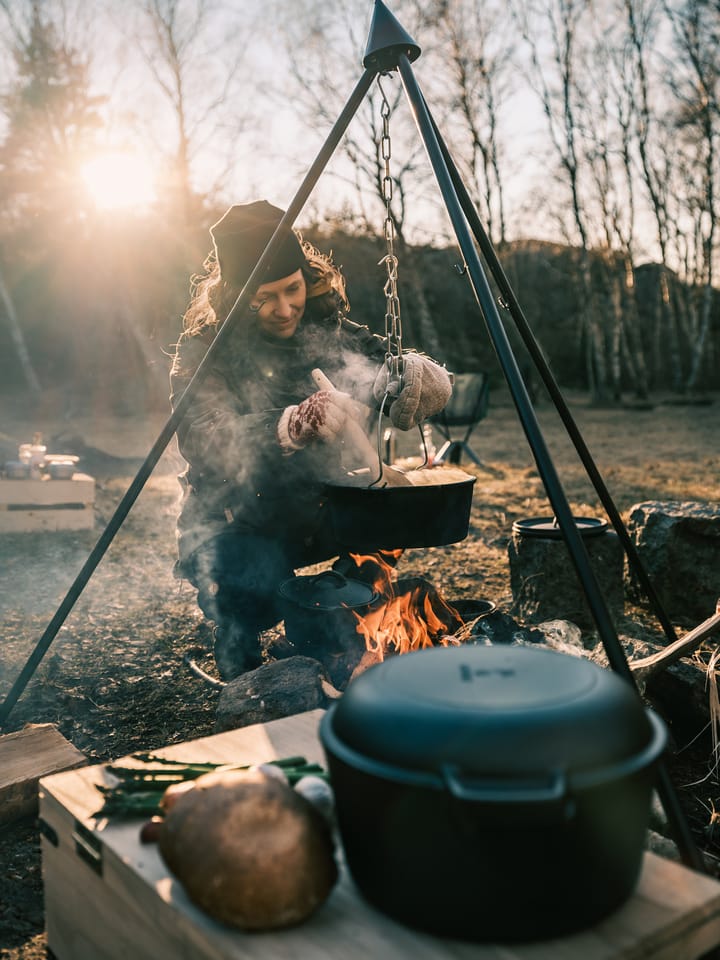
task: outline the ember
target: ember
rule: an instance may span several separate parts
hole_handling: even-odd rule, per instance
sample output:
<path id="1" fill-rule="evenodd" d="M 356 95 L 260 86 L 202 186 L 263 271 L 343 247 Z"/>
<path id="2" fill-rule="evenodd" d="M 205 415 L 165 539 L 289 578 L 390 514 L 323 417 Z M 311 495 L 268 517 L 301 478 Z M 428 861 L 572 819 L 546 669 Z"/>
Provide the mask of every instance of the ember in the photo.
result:
<path id="1" fill-rule="evenodd" d="M 357 620 L 356 632 L 364 639 L 366 648 L 373 661 L 383 660 L 387 654 L 402 654 L 436 645 L 458 645 L 461 641 L 453 635 L 463 627 L 464 621 L 454 608 L 450 606 L 433 586 L 420 578 L 395 581 L 393 566 L 383 563 L 372 587 L 386 600 L 364 616 L 354 613 Z M 367 561 L 378 559 L 359 555 L 351 555 L 360 570 Z M 391 554 L 396 558 L 400 551 Z"/>

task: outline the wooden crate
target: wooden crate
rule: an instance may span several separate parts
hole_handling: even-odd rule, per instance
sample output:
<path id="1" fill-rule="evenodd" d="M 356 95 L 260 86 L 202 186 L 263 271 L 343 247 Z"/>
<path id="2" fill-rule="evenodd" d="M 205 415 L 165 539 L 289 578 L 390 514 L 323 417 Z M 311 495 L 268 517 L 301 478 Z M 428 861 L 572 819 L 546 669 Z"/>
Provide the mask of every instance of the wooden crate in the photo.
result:
<path id="1" fill-rule="evenodd" d="M 592 929 L 567 938 L 524 945 L 475 944 L 437 939 L 404 927 L 374 910 L 359 897 L 343 864 L 340 881 L 325 904 L 309 921 L 290 930 L 250 935 L 219 925 L 192 905 L 164 865 L 155 847 L 139 844 L 139 821 L 109 823 L 94 816 L 101 802 L 94 784 L 105 780 L 104 766 L 96 765 L 42 779 L 39 787 L 48 946 L 58 960 L 157 960 L 162 957 L 189 960 L 346 960 L 405 958 L 409 960 L 611 960 L 695 960 L 720 942 L 720 883 L 670 861 L 646 853 L 637 892 L 620 910 Z M 299 753 L 313 760 L 323 761 L 316 734 L 322 710 L 169 747 L 161 753 L 177 759 L 251 763 Z"/>
<path id="2" fill-rule="evenodd" d="M 0 533 L 33 532 L 92 529 L 94 525 L 95 480 L 86 474 L 75 473 L 72 479 L 60 480 L 45 477 L 41 479 L 0 479 Z"/>

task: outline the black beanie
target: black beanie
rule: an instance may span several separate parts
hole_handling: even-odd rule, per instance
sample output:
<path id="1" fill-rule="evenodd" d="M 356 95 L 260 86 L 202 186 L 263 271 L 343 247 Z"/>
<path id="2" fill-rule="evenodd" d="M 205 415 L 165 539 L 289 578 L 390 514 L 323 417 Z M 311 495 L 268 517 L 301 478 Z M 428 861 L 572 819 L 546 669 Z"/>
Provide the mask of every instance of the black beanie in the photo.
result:
<path id="1" fill-rule="evenodd" d="M 262 200 L 244 204 L 231 206 L 221 219 L 210 228 L 212 238 L 222 278 L 239 289 L 244 286 L 285 212 L 266 201 Z M 295 273 L 305 262 L 304 252 L 292 229 L 281 245 L 260 283 L 273 282 Z"/>

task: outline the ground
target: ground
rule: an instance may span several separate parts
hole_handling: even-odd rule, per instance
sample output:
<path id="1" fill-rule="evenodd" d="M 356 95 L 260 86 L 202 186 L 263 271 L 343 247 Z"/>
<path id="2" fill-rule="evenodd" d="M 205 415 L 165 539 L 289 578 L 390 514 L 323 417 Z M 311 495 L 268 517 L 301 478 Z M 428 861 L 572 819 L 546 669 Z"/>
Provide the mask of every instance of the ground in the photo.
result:
<path id="1" fill-rule="evenodd" d="M 26 723 L 50 722 L 93 762 L 212 733 L 218 691 L 188 668 L 188 657 L 214 675 L 208 627 L 196 609 L 192 588 L 172 578 L 179 460 L 171 443 L 11 711 L 4 733 L 19 729 Z M 0 698 L 7 697 L 163 426 L 164 414 L 138 420 L 91 416 L 58 420 L 51 411 L 7 402 L 0 440 L 8 446 L 27 440 L 39 429 L 46 437 L 79 435 L 91 449 L 79 466 L 97 478 L 96 529 L 82 533 L 0 534 L 0 623 Z M 720 501 L 719 396 L 702 403 L 656 402 L 653 408 L 593 408 L 580 396 L 567 397 L 576 422 L 619 511 L 625 518 L 631 505 L 650 499 Z M 471 442 L 483 465 L 466 468 L 477 476 L 469 537 L 456 545 L 408 551 L 400 562 L 399 574 L 429 578 L 448 599 L 487 598 L 511 612 L 507 544 L 514 519 L 550 515 L 547 499 L 528 444 L 511 401 L 501 393 L 491 399 L 489 417 L 478 426 Z M 13 960 L 46 958 L 38 823 L 30 819 L 0 829 L 0 957 Z M 683 744 L 671 768 L 697 844 L 717 857 L 720 851 L 712 836 L 714 804 L 720 808 L 720 789 L 710 762 L 710 747 L 702 737 L 691 746 Z M 604 516 L 598 498 L 553 406 L 546 401 L 536 409 L 541 431 L 574 513 Z M 618 632 L 661 642 L 662 634 L 648 609 L 628 605 Z M 404 436 L 399 454 L 416 455 L 419 436 Z M 696 624 L 680 618 L 674 623 L 680 634 Z"/>

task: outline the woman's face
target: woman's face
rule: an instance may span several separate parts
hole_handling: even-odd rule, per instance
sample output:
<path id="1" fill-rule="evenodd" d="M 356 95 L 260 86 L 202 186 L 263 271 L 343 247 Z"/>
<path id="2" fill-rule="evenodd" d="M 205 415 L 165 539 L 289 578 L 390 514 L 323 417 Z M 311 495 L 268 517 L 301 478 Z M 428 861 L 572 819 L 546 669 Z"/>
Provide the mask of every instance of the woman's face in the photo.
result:
<path id="1" fill-rule="evenodd" d="M 299 268 L 296 272 L 287 277 L 260 286 L 252 300 L 250 305 L 257 313 L 261 329 L 271 336 L 281 339 L 286 339 L 293 336 L 305 311 L 307 292 L 306 283 L 302 272 Z"/>

